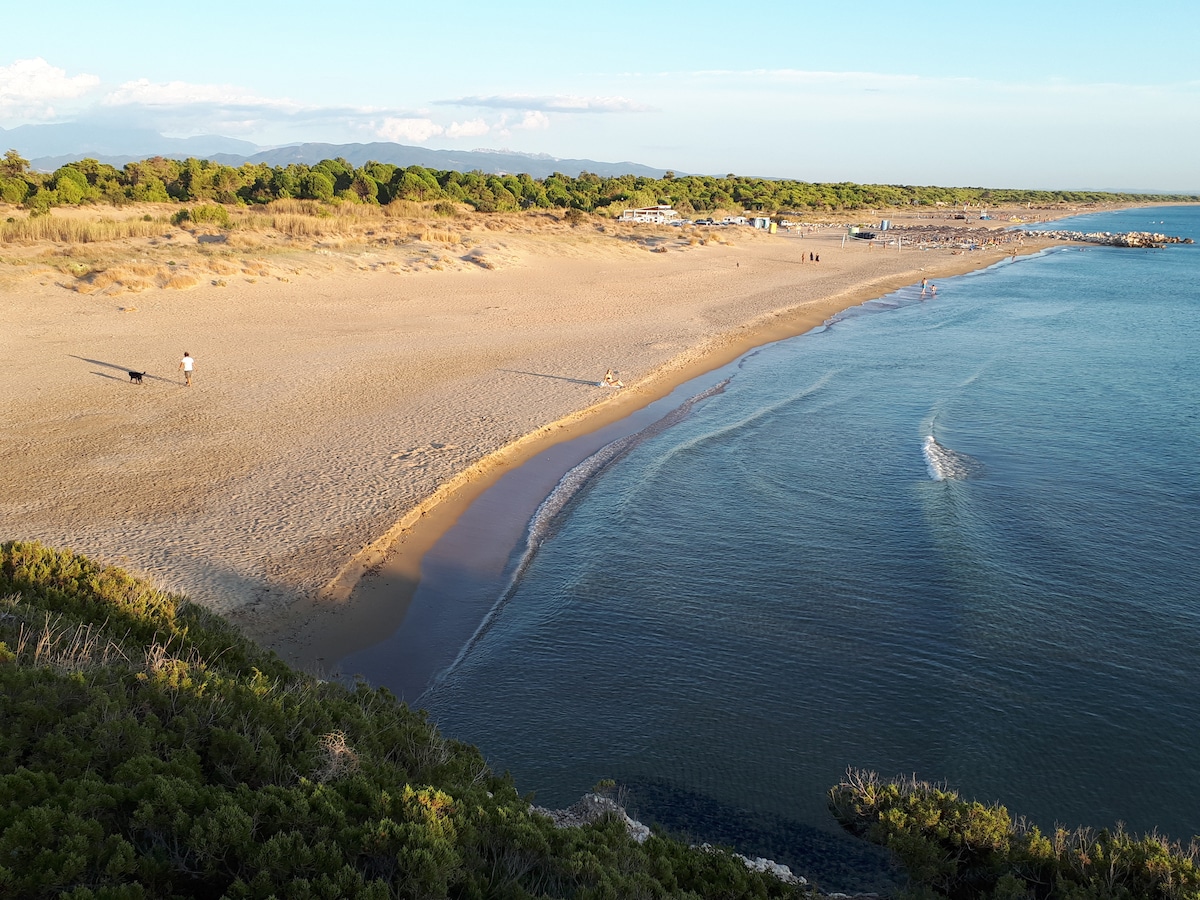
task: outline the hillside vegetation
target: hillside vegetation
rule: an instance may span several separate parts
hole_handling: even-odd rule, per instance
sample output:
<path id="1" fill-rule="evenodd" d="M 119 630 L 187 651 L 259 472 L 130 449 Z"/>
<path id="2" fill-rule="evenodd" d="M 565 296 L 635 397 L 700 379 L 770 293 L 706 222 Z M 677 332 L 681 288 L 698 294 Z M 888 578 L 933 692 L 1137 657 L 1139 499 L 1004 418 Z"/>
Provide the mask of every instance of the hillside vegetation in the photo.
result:
<path id="1" fill-rule="evenodd" d="M 383 690 L 327 683 L 295 671 L 211 614 L 117 569 L 33 543 L 0 543 L 0 898 L 284 898 L 793 898 L 817 896 L 811 886 L 785 883 L 724 851 L 695 848 L 657 834 L 638 844 L 619 816 L 561 829 L 518 794 L 510 778 L 490 772 L 478 749 L 444 738 L 428 721 Z M 1197 900 L 1200 896 L 1200 851 L 1159 837 L 1080 829 L 1044 835 L 999 807 L 966 801 L 953 791 L 909 779 L 883 782 L 870 773 L 852 772 L 829 794 L 830 811 L 847 830 L 890 849 L 910 877 L 906 897 L 1011 900 Z"/>
<path id="2" fill-rule="evenodd" d="M 1118 827 L 1116 831 L 1058 827 L 1049 836 L 1023 820 L 1014 820 L 1004 806 L 968 801 L 949 789 L 911 778 L 883 781 L 871 772 L 853 771 L 829 793 L 829 808 L 846 830 L 890 849 L 912 881 L 907 895 L 915 900 L 976 900 L 1197 900 L 1200 896 L 1200 849 L 1194 841 L 1187 848 L 1156 834 L 1137 837 Z"/>
<path id="3" fill-rule="evenodd" d="M 800 896 L 803 890 L 750 870 L 729 854 L 694 849 L 656 835 L 638 845 L 616 819 L 561 830 L 522 799 L 509 779 L 491 773 L 477 749 L 444 738 L 424 718 L 382 690 L 334 685 L 297 673 L 210 614 L 116 569 L 30 543 L 5 543 L 0 555 L 0 897 L 51 898 L 233 897 L 238 898 L 609 898 L 660 897 L 767 898 Z"/>

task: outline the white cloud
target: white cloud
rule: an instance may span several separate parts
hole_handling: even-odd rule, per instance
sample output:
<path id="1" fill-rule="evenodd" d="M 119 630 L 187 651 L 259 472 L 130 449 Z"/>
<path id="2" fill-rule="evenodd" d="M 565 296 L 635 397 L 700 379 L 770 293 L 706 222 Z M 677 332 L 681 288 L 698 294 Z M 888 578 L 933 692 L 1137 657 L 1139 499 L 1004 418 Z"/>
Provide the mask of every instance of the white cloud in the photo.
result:
<path id="1" fill-rule="evenodd" d="M 455 122 L 445 129 L 445 135 L 450 138 L 473 137 L 481 136 L 490 132 L 492 128 L 481 117 L 461 123 Z"/>
<path id="2" fill-rule="evenodd" d="M 102 101 L 105 106 L 177 107 L 181 106 L 204 105 L 227 107 L 256 107 L 290 112 L 302 109 L 301 105 L 289 100 L 261 97 L 231 85 L 197 84 L 178 81 L 155 83 L 144 78 L 124 83 L 107 94 Z"/>
<path id="3" fill-rule="evenodd" d="M 41 119 L 52 118 L 56 113 L 51 101 L 79 98 L 99 85 L 100 80 L 96 75 L 86 74 L 68 76 L 65 70 L 51 65 L 40 58 L 18 60 L 8 66 L 0 67 L 0 115 Z"/>
<path id="4" fill-rule="evenodd" d="M 543 112 L 535 110 L 526 111 L 521 122 L 511 127 L 527 130 L 543 130 L 549 128 L 550 120 Z"/>
<path id="5" fill-rule="evenodd" d="M 573 95 L 549 95 L 507 94 L 509 95 L 471 96 L 450 100 L 436 101 L 440 105 L 468 106 L 498 109 L 531 110 L 546 112 L 589 113 L 649 112 L 651 107 L 623 97 L 588 97 Z"/>
<path id="6" fill-rule="evenodd" d="M 421 143 L 445 133 L 446 129 L 428 118 L 387 118 L 377 130 L 379 136 L 391 141 Z"/>

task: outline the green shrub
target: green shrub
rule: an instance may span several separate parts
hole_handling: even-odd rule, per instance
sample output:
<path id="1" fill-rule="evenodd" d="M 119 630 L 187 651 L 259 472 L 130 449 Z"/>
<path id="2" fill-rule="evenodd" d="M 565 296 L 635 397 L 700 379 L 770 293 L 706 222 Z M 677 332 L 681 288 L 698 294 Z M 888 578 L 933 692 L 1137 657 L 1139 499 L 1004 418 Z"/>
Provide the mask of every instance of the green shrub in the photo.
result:
<path id="1" fill-rule="evenodd" d="M 1085 900 L 1198 900 L 1200 893 L 1200 849 L 1194 843 L 1186 848 L 1157 835 L 1134 837 L 1122 830 L 1057 829 L 1052 841 L 1026 822 L 1015 822 L 1002 805 L 987 806 L 960 798 L 956 792 L 914 779 L 880 780 L 875 773 L 852 770 L 829 794 L 829 809 L 846 830 L 892 850 L 913 883 L 915 897 L 962 898 Z"/>
<path id="2" fill-rule="evenodd" d="M 228 211 L 225 207 L 218 204 L 204 204 L 197 206 L 183 209 L 173 215 L 171 220 L 173 224 L 180 225 L 189 222 L 197 225 L 212 224 L 224 228 L 231 227 L 231 219 Z"/>
<path id="3" fill-rule="evenodd" d="M 798 897 L 803 891 L 747 869 L 729 854 L 705 852 L 656 837 L 639 846 L 616 820 L 561 831 L 529 808 L 509 779 L 491 773 L 477 749 L 450 740 L 385 690 L 325 683 L 291 669 L 218 618 L 121 571 L 34 543 L 0 543 L 0 898 L 232 897 L 426 898 L 543 897 Z"/>

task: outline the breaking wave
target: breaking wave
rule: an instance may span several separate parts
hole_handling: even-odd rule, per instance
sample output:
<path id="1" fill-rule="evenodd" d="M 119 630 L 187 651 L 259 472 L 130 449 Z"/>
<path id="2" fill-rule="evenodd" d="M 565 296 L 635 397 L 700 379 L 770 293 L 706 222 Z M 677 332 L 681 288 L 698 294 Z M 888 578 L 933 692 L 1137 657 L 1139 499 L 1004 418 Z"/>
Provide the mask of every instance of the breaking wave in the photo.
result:
<path id="1" fill-rule="evenodd" d="M 922 450 L 931 478 L 938 481 L 949 480 L 963 480 L 978 476 L 983 472 L 984 466 L 979 460 L 967 454 L 958 452 L 939 443 L 932 434 L 925 438 Z"/>

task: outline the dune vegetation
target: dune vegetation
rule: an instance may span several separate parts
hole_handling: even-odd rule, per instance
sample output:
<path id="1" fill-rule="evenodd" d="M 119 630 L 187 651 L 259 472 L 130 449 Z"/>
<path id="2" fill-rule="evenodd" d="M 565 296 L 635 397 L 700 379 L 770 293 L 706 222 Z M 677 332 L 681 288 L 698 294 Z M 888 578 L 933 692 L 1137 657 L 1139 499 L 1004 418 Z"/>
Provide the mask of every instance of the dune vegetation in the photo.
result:
<path id="1" fill-rule="evenodd" d="M 614 221 L 624 208 L 670 204 L 684 217 L 717 218 L 751 211 L 776 217 L 843 219 L 879 209 L 930 211 L 959 206 L 1063 210 L 1138 202 L 1195 200 L 1191 197 L 894 185 L 824 184 L 734 176 L 603 177 L 588 173 L 534 177 L 434 170 L 371 162 L 358 168 L 339 158 L 314 164 L 226 166 L 209 160 L 152 158 L 117 168 L 88 158 L 48 173 L 33 171 L 14 149 L 0 157 L 0 276 L 14 283 L 29 275 L 83 293 L 134 293 L 153 288 L 186 289 L 201 285 L 226 286 L 230 277 L 288 281 L 305 273 L 371 271 L 403 273 L 433 270 L 505 268 L 539 240 L 535 253 L 569 254 L 599 243 L 616 252 L 664 252 L 730 242 L 719 227 L 656 228 Z"/>

